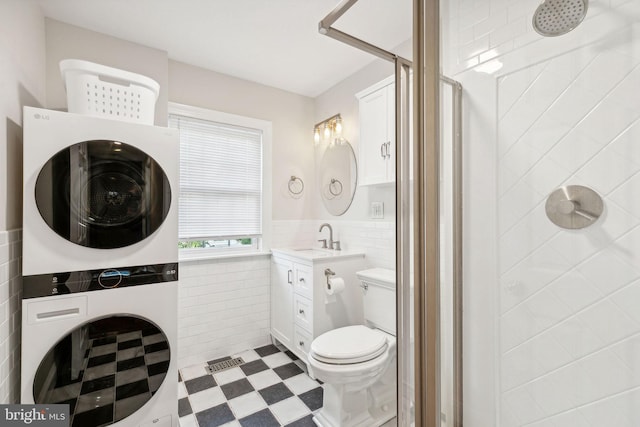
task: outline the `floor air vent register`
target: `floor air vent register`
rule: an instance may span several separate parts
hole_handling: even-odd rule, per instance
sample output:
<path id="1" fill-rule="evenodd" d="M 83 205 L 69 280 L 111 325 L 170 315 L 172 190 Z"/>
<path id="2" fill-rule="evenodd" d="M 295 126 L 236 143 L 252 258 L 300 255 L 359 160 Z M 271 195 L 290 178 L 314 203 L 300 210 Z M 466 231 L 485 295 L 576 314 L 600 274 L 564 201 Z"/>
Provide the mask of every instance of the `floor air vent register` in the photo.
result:
<path id="1" fill-rule="evenodd" d="M 211 374 L 223 371 L 232 368 L 242 365 L 246 362 L 240 357 L 230 359 L 218 362 L 207 366 L 207 371 Z"/>

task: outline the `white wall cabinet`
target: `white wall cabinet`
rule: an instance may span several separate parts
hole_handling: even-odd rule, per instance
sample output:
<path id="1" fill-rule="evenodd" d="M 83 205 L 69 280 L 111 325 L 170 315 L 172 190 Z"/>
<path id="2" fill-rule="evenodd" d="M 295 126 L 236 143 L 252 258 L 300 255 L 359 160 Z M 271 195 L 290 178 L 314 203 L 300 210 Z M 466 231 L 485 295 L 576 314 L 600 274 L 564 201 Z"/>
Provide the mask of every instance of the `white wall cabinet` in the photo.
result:
<path id="1" fill-rule="evenodd" d="M 355 273 L 366 268 L 363 253 L 345 253 L 329 251 L 298 251 L 287 249 L 272 249 L 271 316 L 271 336 L 289 349 L 306 363 L 308 351 L 314 338 L 329 330 L 348 325 L 362 324 L 363 320 L 362 293 Z M 347 286 L 344 291 L 336 296 L 335 300 L 327 299 L 325 269 L 328 268 L 345 281 Z"/>
<path id="2" fill-rule="evenodd" d="M 395 182 L 395 90 L 394 77 L 392 76 L 356 94 L 359 101 L 359 125 L 360 129 L 359 150 L 359 185 L 370 185 L 390 183 Z"/>

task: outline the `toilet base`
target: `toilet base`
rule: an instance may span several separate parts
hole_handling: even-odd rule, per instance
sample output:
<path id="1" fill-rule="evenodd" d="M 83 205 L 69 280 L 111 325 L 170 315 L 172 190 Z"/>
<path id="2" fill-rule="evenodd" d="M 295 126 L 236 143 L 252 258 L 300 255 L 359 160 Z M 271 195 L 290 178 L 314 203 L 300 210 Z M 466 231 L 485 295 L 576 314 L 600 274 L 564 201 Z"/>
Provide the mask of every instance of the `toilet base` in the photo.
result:
<path id="1" fill-rule="evenodd" d="M 371 387 L 358 391 L 346 391 L 343 385 L 331 385 L 325 383 L 323 406 L 314 416 L 313 420 L 316 425 L 322 427 L 379 427 L 396 416 L 396 407 L 395 390 L 391 389 L 389 394 L 378 389 L 374 395 Z"/>

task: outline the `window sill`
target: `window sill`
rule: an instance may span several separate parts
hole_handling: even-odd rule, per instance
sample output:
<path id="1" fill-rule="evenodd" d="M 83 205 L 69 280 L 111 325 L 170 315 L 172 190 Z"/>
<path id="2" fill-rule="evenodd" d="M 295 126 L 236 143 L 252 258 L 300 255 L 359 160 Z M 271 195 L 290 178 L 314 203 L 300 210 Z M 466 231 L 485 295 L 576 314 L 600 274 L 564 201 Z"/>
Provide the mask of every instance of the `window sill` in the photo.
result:
<path id="1" fill-rule="evenodd" d="M 194 262 L 206 260 L 212 260 L 240 258 L 245 258 L 267 256 L 271 256 L 271 251 L 266 251 L 262 250 L 260 251 L 244 251 L 221 253 L 214 253 L 210 252 L 204 253 L 191 252 L 191 253 L 179 253 L 179 263 L 188 262 Z"/>

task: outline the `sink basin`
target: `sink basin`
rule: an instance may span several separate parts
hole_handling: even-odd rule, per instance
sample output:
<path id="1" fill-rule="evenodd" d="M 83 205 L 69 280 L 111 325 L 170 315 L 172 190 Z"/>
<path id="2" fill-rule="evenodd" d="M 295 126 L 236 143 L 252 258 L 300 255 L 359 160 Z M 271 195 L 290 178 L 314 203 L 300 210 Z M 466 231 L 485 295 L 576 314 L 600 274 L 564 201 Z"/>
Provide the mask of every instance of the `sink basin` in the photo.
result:
<path id="1" fill-rule="evenodd" d="M 334 251 L 325 250 L 321 249 L 315 249 L 307 248 L 305 249 L 294 249 L 295 252 L 301 255 L 311 257 L 311 258 L 322 257 L 332 256 L 334 255 Z"/>
<path id="2" fill-rule="evenodd" d="M 330 258 L 334 259 L 358 256 L 363 256 L 362 252 L 339 251 L 317 248 L 310 248 L 286 248 L 272 249 L 272 252 L 275 252 L 298 258 L 310 260 Z"/>

